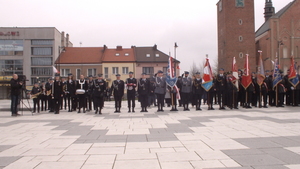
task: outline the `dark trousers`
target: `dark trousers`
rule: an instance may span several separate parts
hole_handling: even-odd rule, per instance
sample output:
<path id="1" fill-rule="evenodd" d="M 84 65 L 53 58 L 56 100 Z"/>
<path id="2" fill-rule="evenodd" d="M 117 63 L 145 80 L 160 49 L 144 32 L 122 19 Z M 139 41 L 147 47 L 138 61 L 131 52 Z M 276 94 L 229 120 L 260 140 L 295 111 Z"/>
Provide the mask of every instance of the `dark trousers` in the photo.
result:
<path id="1" fill-rule="evenodd" d="M 151 93 L 148 97 L 147 95 L 148 99 L 148 106 L 152 105 L 153 103 L 155 107 L 156 105 L 156 95 L 152 93 L 152 95 Z"/>
<path id="2" fill-rule="evenodd" d="M 42 98 L 40 98 L 41 102 L 41 111 L 46 111 L 47 109 L 47 104 L 48 102 L 47 97 L 48 96 L 44 95 L 39 96 Z"/>
<path id="3" fill-rule="evenodd" d="M 209 108 L 212 108 L 213 107 L 214 93 L 215 92 L 210 91 L 208 92 L 207 93 L 207 103 Z"/>
<path id="4" fill-rule="evenodd" d="M 11 109 L 12 115 L 17 114 L 18 110 L 17 107 L 19 103 L 19 101 L 18 101 L 20 96 L 18 95 L 11 95 Z"/>
<path id="5" fill-rule="evenodd" d="M 182 96 L 181 98 L 184 109 L 188 109 L 189 102 L 190 98 L 189 100 L 190 96 L 190 93 L 186 93 L 182 92 L 181 95 L 182 93 L 181 97 Z"/>
<path id="6" fill-rule="evenodd" d="M 262 106 L 262 102 L 263 100 L 263 105 L 266 106 L 267 104 L 267 91 L 260 91 L 262 92 L 257 94 L 258 98 L 259 106 L 260 108 Z"/>
<path id="7" fill-rule="evenodd" d="M 94 105 L 95 109 L 97 110 L 98 108 L 102 109 L 104 105 L 104 97 L 103 96 L 101 97 L 93 97 Z"/>
<path id="8" fill-rule="evenodd" d="M 115 108 L 120 110 L 122 101 L 122 96 L 116 95 L 114 95 L 115 104 Z"/>
<path id="9" fill-rule="evenodd" d="M 40 112 L 40 99 L 38 98 L 33 98 L 33 112 L 36 112 L 36 106 L 37 108 L 37 112 Z"/>
<path id="10" fill-rule="evenodd" d="M 157 100 L 158 110 L 162 110 L 164 105 L 165 94 L 156 94 Z"/>
<path id="11" fill-rule="evenodd" d="M 141 95 L 139 96 L 140 98 L 139 99 L 141 103 L 141 106 L 142 108 L 146 108 L 148 105 L 148 95 Z"/>
<path id="12" fill-rule="evenodd" d="M 78 106 L 79 110 L 82 108 L 85 110 L 86 106 L 86 95 L 84 94 L 80 94 L 76 95 L 78 96 L 78 102 L 79 108 Z"/>
<path id="13" fill-rule="evenodd" d="M 194 94 L 194 98 L 196 107 L 196 109 L 199 109 L 201 106 L 202 94 Z"/>
<path id="14" fill-rule="evenodd" d="M 66 95 L 66 96 L 68 104 L 68 109 L 69 111 L 76 110 L 77 106 L 76 102 L 78 101 L 76 100 L 77 98 L 72 96 L 69 94 Z"/>
<path id="15" fill-rule="evenodd" d="M 127 90 L 127 94 L 128 108 L 133 107 L 134 109 L 135 105 L 135 91 L 131 91 Z"/>
<path id="16" fill-rule="evenodd" d="M 63 109 L 63 106 L 66 111 L 67 101 L 67 97 L 65 93 L 61 99 L 61 102 L 60 109 Z"/>
<path id="17" fill-rule="evenodd" d="M 221 109 L 222 106 L 223 108 L 225 104 L 225 95 L 226 97 L 225 92 L 227 91 L 223 90 L 218 90 L 217 92 L 218 102 L 219 105 Z"/>
<path id="18" fill-rule="evenodd" d="M 87 98 L 88 105 L 87 105 L 89 110 L 92 110 L 92 105 L 93 99 L 92 94 L 89 94 L 88 93 Z M 95 104 L 93 106 L 95 110 L 96 105 L 95 107 Z"/>
<path id="19" fill-rule="evenodd" d="M 49 95 L 48 97 L 47 95 L 48 101 L 48 111 L 49 109 L 52 113 L 54 110 L 54 101 L 52 100 L 55 100 L 51 98 L 53 97 Z"/>
<path id="20" fill-rule="evenodd" d="M 58 115 L 60 108 L 61 102 L 61 98 L 57 98 L 55 99 L 51 99 L 53 100 L 53 104 L 55 113 L 57 113 Z"/>
<path id="21" fill-rule="evenodd" d="M 238 93 L 235 91 L 230 90 L 229 92 L 228 90 L 227 97 L 228 95 L 227 100 L 228 98 L 227 102 L 227 106 L 232 109 L 233 108 L 237 108 L 238 102 Z"/>

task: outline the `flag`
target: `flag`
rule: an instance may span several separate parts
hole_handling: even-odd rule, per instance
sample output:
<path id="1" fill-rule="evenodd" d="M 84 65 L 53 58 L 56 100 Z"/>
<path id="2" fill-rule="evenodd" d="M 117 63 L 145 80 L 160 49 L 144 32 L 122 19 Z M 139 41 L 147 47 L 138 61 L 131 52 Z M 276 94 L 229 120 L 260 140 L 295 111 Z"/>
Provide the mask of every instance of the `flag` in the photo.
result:
<path id="1" fill-rule="evenodd" d="M 177 48 L 178 46 L 176 41 L 174 47 Z"/>
<path id="2" fill-rule="evenodd" d="M 53 75 L 55 75 L 56 73 L 60 73 L 59 72 L 53 65 Z"/>
<path id="3" fill-rule="evenodd" d="M 211 88 L 213 84 L 213 76 L 210 64 L 209 65 L 209 60 L 207 57 L 206 62 L 204 66 L 204 72 L 203 70 L 204 74 L 202 80 L 202 87 L 207 91 L 209 91 Z"/>
<path id="4" fill-rule="evenodd" d="M 276 59 L 275 62 L 273 76 L 273 90 L 277 85 L 277 84 L 281 82 L 282 81 L 282 77 L 280 73 L 278 61 L 278 59 Z"/>
<path id="5" fill-rule="evenodd" d="M 260 54 L 259 62 L 258 66 L 257 81 L 258 85 L 260 85 L 260 86 L 264 83 L 265 75 L 263 63 L 262 58 L 262 51 L 258 51 Z"/>
<path id="6" fill-rule="evenodd" d="M 177 78 L 175 73 L 174 64 L 173 65 L 174 60 L 173 57 L 170 56 L 169 59 L 168 67 L 167 72 L 167 76 L 166 81 L 168 86 L 169 86 L 175 90 L 176 90 L 176 97 L 179 101 L 180 99 L 180 97 L 179 90 L 176 84 L 177 82 Z"/>
<path id="7" fill-rule="evenodd" d="M 244 73 L 243 77 L 242 75 L 242 79 L 241 83 L 244 88 L 247 89 L 252 82 L 252 79 L 249 73 L 249 67 L 248 56 L 250 55 L 246 54 L 246 58 L 244 68 L 245 68 Z"/>
<path id="8" fill-rule="evenodd" d="M 235 57 L 233 57 L 232 69 L 232 73 L 233 77 L 232 78 L 232 82 L 237 89 L 239 89 L 239 83 L 238 79 L 239 79 L 237 66 Z"/>
<path id="9" fill-rule="evenodd" d="M 298 85 L 299 81 L 299 80 L 296 70 L 296 65 L 294 61 L 294 57 L 291 57 L 291 61 L 290 72 L 288 76 L 289 82 L 294 86 L 292 87 L 296 87 Z"/>

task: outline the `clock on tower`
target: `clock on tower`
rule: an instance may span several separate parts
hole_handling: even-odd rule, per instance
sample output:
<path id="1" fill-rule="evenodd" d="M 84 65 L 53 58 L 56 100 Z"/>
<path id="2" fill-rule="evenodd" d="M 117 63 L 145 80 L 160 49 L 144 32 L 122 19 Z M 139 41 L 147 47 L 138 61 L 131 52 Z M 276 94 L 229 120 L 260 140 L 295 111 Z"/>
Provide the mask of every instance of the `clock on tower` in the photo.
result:
<path id="1" fill-rule="evenodd" d="M 244 0 L 236 0 L 236 7 L 244 7 Z"/>

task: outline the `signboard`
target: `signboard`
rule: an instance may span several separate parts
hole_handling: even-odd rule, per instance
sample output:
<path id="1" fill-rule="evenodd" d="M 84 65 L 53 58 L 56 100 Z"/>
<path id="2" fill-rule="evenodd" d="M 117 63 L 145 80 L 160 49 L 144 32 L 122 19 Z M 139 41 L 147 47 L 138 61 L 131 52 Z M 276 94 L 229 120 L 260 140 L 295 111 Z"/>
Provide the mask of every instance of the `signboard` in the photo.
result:
<path id="1" fill-rule="evenodd" d="M 0 51 L 23 51 L 23 41 L 21 40 L 5 40 L 4 43 L 1 43 L 0 41 Z M 1 41 L 3 41 L 2 39 Z"/>
<path id="2" fill-rule="evenodd" d="M 19 34 L 20 36 L 19 31 L 9 31 L 7 32 L 0 32 L 0 36 L 19 36 Z"/>

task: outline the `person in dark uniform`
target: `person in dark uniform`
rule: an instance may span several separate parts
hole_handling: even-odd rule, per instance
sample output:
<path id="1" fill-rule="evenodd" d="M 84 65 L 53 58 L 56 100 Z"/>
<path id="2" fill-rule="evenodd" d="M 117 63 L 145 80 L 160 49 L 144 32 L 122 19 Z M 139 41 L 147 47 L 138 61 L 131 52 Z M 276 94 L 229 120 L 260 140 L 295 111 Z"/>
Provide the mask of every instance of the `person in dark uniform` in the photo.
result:
<path id="1" fill-rule="evenodd" d="M 120 74 L 116 74 L 116 80 L 113 81 L 111 87 L 111 91 L 113 94 L 115 102 L 115 112 L 113 113 L 120 113 L 120 111 L 123 95 L 124 97 L 124 88 L 125 84 L 123 80 L 120 80 Z"/>
<path id="2" fill-rule="evenodd" d="M 258 98 L 259 108 L 265 107 L 263 108 L 268 108 L 267 103 L 267 94 L 268 90 L 267 79 L 266 77 L 263 82 L 258 88 L 258 94 L 257 92 Z M 263 107 L 262 104 L 262 100 L 263 102 Z"/>
<path id="3" fill-rule="evenodd" d="M 18 114 L 18 109 L 17 107 L 19 103 L 20 96 L 22 87 L 23 87 L 23 82 L 18 79 L 18 75 L 17 74 L 13 74 L 13 77 L 10 82 L 11 88 L 11 108 L 12 116 L 16 116 L 21 114 Z"/>
<path id="4" fill-rule="evenodd" d="M 61 99 L 61 104 L 60 108 L 62 111 L 63 107 L 66 111 L 67 101 L 67 97 L 65 91 L 66 86 L 67 82 L 66 83 L 66 78 L 62 77 L 61 79 L 63 91 L 62 95 L 63 93 L 63 95 Z"/>
<path id="5" fill-rule="evenodd" d="M 105 80 L 104 81 L 103 76 L 102 74 L 98 74 L 98 78 L 95 80 L 93 80 L 93 85 L 89 84 L 89 86 L 91 86 L 94 104 L 95 109 L 95 113 L 96 115 L 99 111 L 99 114 L 102 114 L 102 110 L 104 106 L 104 99 L 106 91 L 106 84 L 107 84 Z"/>
<path id="6" fill-rule="evenodd" d="M 189 72 L 187 71 L 185 71 L 183 78 L 181 80 L 181 96 L 182 102 L 184 109 L 182 110 L 187 111 L 189 111 L 188 105 L 189 106 L 190 97 L 192 90 L 192 79 L 193 78 L 189 77 Z"/>
<path id="7" fill-rule="evenodd" d="M 246 91 L 246 97 L 245 108 L 247 109 L 251 109 L 252 107 L 250 105 L 252 101 L 252 97 L 254 92 L 255 91 L 253 82 L 251 82 L 251 84 L 247 87 L 245 91 Z"/>
<path id="8" fill-rule="evenodd" d="M 208 90 L 207 95 L 207 100 L 208 110 L 215 110 L 213 107 L 213 102 L 216 90 L 215 85 L 215 77 L 213 77 L 213 80 L 212 87 Z"/>
<path id="9" fill-rule="evenodd" d="M 140 79 L 138 83 L 138 88 L 139 100 L 141 103 L 142 110 L 139 112 L 149 112 L 147 111 L 148 101 L 148 96 L 150 92 L 150 82 L 146 77 L 146 73 L 142 73 L 142 77 Z"/>
<path id="10" fill-rule="evenodd" d="M 133 72 L 129 72 L 129 78 L 127 78 L 125 84 L 126 84 L 127 92 L 128 109 L 128 113 L 130 113 L 131 111 L 131 106 L 132 108 L 132 112 L 135 112 L 134 110 L 135 106 L 135 99 L 136 91 L 137 81 L 133 76 Z"/>
<path id="11" fill-rule="evenodd" d="M 39 114 L 40 112 L 40 95 L 42 92 L 41 87 L 40 89 L 39 83 L 35 83 L 30 93 L 31 95 L 32 100 L 33 98 L 33 113 L 36 113 L 36 110 Z M 36 108 L 37 106 L 37 110 Z"/>
<path id="12" fill-rule="evenodd" d="M 255 107 L 257 107 L 258 98 L 259 94 L 259 86 L 257 82 L 257 74 L 254 72 L 252 72 L 251 77 L 252 75 L 251 79 L 252 78 L 253 89 L 252 96 L 251 105 Z"/>
<path id="13" fill-rule="evenodd" d="M 200 86 L 202 86 L 202 78 L 200 76 L 200 72 L 196 72 L 195 75 L 195 79 L 193 80 L 192 87 L 192 93 L 193 93 L 196 105 L 196 112 L 197 110 L 201 111 L 202 110 L 201 107 L 201 103 L 203 91 L 204 89 Z"/>
<path id="14" fill-rule="evenodd" d="M 227 77 L 226 87 L 227 95 L 226 93 L 227 97 L 226 96 L 227 100 L 227 104 L 228 108 L 232 109 L 235 108 L 233 109 L 238 109 L 238 89 L 236 85 L 234 83 L 236 79 L 234 80 L 232 73 L 233 72 L 228 72 Z"/>
<path id="15" fill-rule="evenodd" d="M 76 113 L 81 113 L 81 109 L 83 109 L 83 113 L 87 112 L 86 111 L 86 93 L 88 89 L 88 84 L 86 80 L 85 79 L 84 75 L 80 75 L 80 79 L 77 81 L 76 86 L 76 94 L 78 98 L 78 112 Z"/>
<path id="16" fill-rule="evenodd" d="M 48 83 L 46 83 L 46 93 L 48 101 L 48 107 L 49 113 L 54 112 L 54 107 L 52 94 L 54 86 L 53 87 L 54 83 L 54 77 L 53 79 L 52 77 L 48 79 Z"/>
<path id="17" fill-rule="evenodd" d="M 242 76 L 243 78 L 242 74 L 243 76 L 243 71 L 239 69 L 238 71 L 239 83 L 238 81 L 239 85 L 238 96 L 238 101 L 240 102 L 240 106 L 243 107 L 247 106 L 246 105 L 245 103 L 246 99 L 245 97 L 246 95 L 246 91 L 244 87 L 243 88 L 241 81 L 242 83 Z"/>
<path id="18" fill-rule="evenodd" d="M 55 77 L 54 85 L 52 95 L 54 110 L 54 114 L 59 114 L 60 106 L 63 95 L 63 85 L 61 81 L 60 80 L 60 75 L 58 74 L 56 74 Z"/>
<path id="19" fill-rule="evenodd" d="M 155 85 L 155 78 L 150 78 L 150 92 L 148 96 L 148 107 L 150 107 L 153 103 L 155 107 L 156 106 L 157 106 L 156 102 L 155 87 L 156 83 Z"/>
<path id="20" fill-rule="evenodd" d="M 45 86 L 46 84 L 43 80 L 41 83 L 40 89 L 41 87 L 40 101 L 41 99 L 41 111 L 47 110 L 47 104 L 48 102 L 46 92 L 46 86 Z"/>
<path id="21" fill-rule="evenodd" d="M 76 90 L 76 81 L 73 80 L 73 76 L 70 72 L 68 75 L 68 78 L 65 91 L 66 93 L 67 98 L 68 102 L 68 112 L 72 112 L 73 110 L 76 111 L 77 103 L 77 99 L 75 94 Z"/>
<path id="22" fill-rule="evenodd" d="M 90 75 L 88 77 L 88 85 L 87 100 L 87 104 L 88 102 L 87 107 L 88 111 L 91 111 L 92 110 L 93 94 L 93 83 L 94 85 L 93 77 L 94 76 Z M 93 107 L 94 107 L 94 110 L 96 110 L 95 108 L 95 104 Z"/>
<path id="23" fill-rule="evenodd" d="M 178 79 L 176 83 L 177 86 L 179 91 L 179 95 L 181 96 L 181 91 L 182 87 L 181 84 L 182 76 L 178 76 Z M 177 106 L 180 107 L 182 106 L 182 100 L 180 100 L 182 99 L 178 100 L 179 105 Z"/>
<path id="24" fill-rule="evenodd" d="M 269 106 L 276 106 L 276 102 L 275 101 L 276 97 L 274 96 L 276 96 L 273 86 L 273 77 L 272 72 L 271 72 L 268 70 L 266 70 L 266 82 L 268 89 L 268 93 L 267 93 L 269 98 L 268 101 Z"/>
<path id="25" fill-rule="evenodd" d="M 216 78 L 216 89 L 218 101 L 219 107 L 220 110 L 225 109 L 226 92 L 226 81 L 227 81 L 226 77 L 224 73 L 224 69 L 222 67 L 219 71 L 219 73 Z"/>
<path id="26" fill-rule="evenodd" d="M 293 94 L 292 85 L 289 81 L 289 77 L 290 71 L 288 68 L 287 73 L 283 78 L 284 83 L 283 84 L 286 89 L 286 93 L 285 96 L 286 106 L 288 106 L 292 105 L 293 101 Z"/>
<path id="27" fill-rule="evenodd" d="M 286 89 L 284 85 L 284 81 L 283 81 L 279 83 L 278 83 L 275 88 L 275 92 L 277 89 L 278 95 L 278 105 L 277 103 L 276 107 L 284 107 L 284 94 L 286 93 Z"/>
<path id="28" fill-rule="evenodd" d="M 157 104 L 158 108 L 157 112 L 163 112 L 164 110 L 163 111 L 164 102 L 166 91 L 166 80 L 163 76 L 163 73 L 160 69 L 157 73 L 157 76 L 155 78 L 155 92 L 157 99 Z"/>

